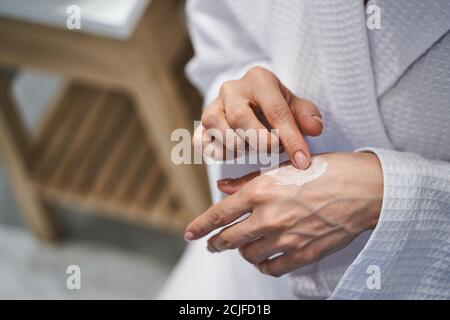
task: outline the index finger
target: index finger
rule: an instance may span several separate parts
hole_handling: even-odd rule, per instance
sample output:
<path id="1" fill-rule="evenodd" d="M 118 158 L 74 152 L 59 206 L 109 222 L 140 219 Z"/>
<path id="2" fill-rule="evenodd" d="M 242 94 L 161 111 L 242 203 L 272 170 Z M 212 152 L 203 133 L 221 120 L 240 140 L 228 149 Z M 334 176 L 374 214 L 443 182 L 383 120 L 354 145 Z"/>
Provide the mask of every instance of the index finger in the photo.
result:
<path id="1" fill-rule="evenodd" d="M 231 223 L 243 215 L 251 211 L 252 207 L 249 198 L 246 193 L 238 192 L 229 196 L 223 200 L 212 206 L 205 212 L 189 224 L 185 232 L 185 239 L 189 241 L 196 240 L 206 235 L 215 229 L 223 227 Z"/>
<path id="2" fill-rule="evenodd" d="M 311 157 L 310 154 L 309 149 L 301 131 L 297 125 L 297 124 L 287 101 L 281 92 L 280 83 L 267 83 L 256 88 L 255 91 L 254 97 L 264 114 L 272 128 L 279 129 L 279 137 L 294 166 L 300 169 L 305 169 L 309 166 Z"/>

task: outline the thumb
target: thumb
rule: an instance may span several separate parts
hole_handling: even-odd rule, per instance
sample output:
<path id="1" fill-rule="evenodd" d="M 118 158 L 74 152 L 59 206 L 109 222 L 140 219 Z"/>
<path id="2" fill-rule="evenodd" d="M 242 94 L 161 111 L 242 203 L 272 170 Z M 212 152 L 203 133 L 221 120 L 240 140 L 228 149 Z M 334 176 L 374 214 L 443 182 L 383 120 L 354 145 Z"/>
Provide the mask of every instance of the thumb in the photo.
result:
<path id="1" fill-rule="evenodd" d="M 239 178 L 233 179 L 232 178 L 222 179 L 217 181 L 217 185 L 220 191 L 221 191 L 228 194 L 232 194 L 237 192 L 244 186 L 249 182 L 256 177 L 260 175 L 260 171 L 257 171 L 246 175 Z"/>

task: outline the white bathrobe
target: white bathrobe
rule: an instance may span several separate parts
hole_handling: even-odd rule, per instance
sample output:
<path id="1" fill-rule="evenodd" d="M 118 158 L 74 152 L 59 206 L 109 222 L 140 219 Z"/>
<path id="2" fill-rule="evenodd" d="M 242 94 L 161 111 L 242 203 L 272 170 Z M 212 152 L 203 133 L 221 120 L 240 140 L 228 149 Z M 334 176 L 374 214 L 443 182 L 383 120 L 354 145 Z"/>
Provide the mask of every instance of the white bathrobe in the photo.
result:
<path id="1" fill-rule="evenodd" d="M 376 230 L 361 235 L 344 249 L 293 273 L 289 277 L 273 278 L 259 274 L 257 270 L 242 259 L 236 251 L 217 254 L 207 254 L 204 240 L 190 245 L 162 293 L 162 298 L 236 298 L 288 298 L 295 297 L 350 299 L 377 298 L 450 298 L 450 11 L 450 0 L 425 0 L 369 1 L 368 5 L 377 4 L 381 10 L 381 30 L 369 30 L 366 26 L 367 13 L 361 0 L 191 0 L 187 6 L 195 56 L 187 68 L 190 78 L 204 94 L 206 102 L 217 96 L 220 85 L 226 80 L 239 78 L 251 65 L 261 65 L 271 69 L 295 94 L 312 101 L 319 107 L 324 117 L 325 131 L 320 137 L 308 139 L 311 150 L 315 152 L 370 150 L 376 153 L 381 161 L 384 179 L 384 196 L 381 214 Z M 214 181 L 221 177 L 240 176 L 243 172 L 258 169 L 252 166 L 240 167 L 209 167 L 210 180 L 215 202 L 220 199 Z M 380 271 L 380 287 L 367 285 L 372 265 Z"/>

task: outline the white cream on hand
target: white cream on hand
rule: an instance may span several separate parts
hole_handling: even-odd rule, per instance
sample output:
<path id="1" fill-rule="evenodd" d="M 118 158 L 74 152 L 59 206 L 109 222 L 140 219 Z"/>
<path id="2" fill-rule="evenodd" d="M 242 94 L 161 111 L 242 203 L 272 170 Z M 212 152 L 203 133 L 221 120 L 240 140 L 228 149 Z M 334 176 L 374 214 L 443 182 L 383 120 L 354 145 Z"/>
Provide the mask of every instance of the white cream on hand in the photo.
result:
<path id="1" fill-rule="evenodd" d="M 268 175 L 276 180 L 278 185 L 302 185 L 313 181 L 318 178 L 326 171 L 327 165 L 327 161 L 323 157 L 317 156 L 318 157 L 313 157 L 310 165 L 308 169 L 304 170 L 298 169 L 291 165 L 283 166 L 279 168 L 264 173 L 264 175 Z"/>

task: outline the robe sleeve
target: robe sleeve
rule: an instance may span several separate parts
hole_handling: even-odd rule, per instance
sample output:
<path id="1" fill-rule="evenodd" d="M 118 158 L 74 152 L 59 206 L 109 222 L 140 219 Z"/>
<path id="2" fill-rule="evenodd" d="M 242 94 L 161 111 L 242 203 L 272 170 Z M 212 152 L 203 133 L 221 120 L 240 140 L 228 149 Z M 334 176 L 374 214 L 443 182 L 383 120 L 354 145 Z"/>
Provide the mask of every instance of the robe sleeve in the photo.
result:
<path id="1" fill-rule="evenodd" d="M 384 182 L 383 202 L 379 221 L 364 248 L 346 271 L 330 299 L 450 299 L 450 162 L 428 160 L 416 154 L 375 148 L 365 148 L 357 151 L 371 151 L 377 155 L 381 163 Z"/>
<path id="2" fill-rule="evenodd" d="M 241 78 L 250 67 L 258 65 L 270 69 L 269 59 L 265 56 L 255 42 L 245 31 L 233 15 L 228 2 L 224 1 L 198 0 L 190 0 L 187 4 L 188 27 L 194 48 L 195 54 L 185 70 L 189 78 L 204 96 L 205 102 L 209 102 L 217 96 L 223 81 Z"/>

